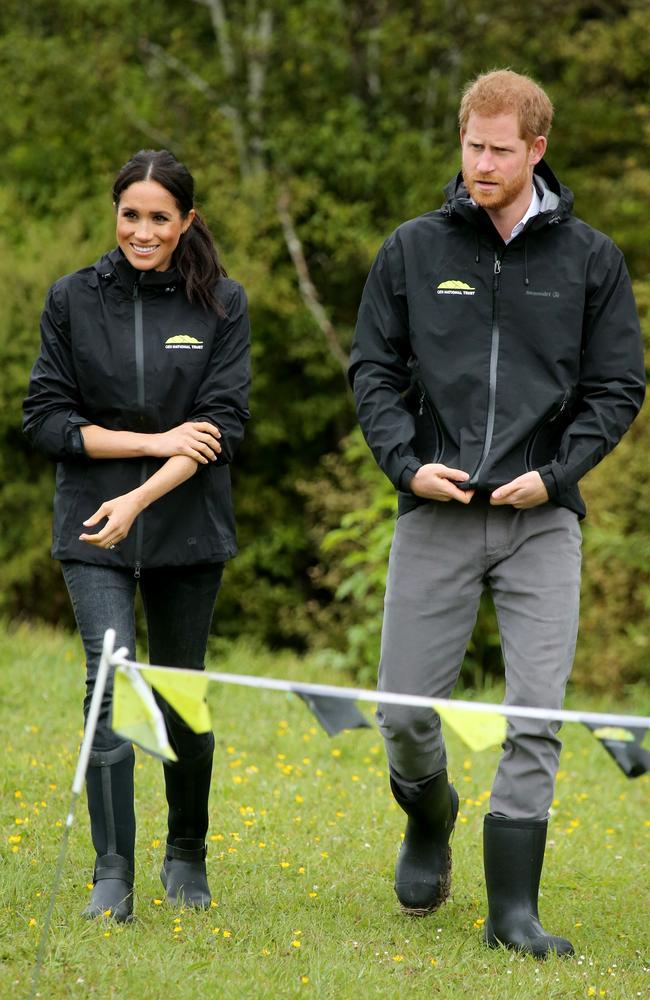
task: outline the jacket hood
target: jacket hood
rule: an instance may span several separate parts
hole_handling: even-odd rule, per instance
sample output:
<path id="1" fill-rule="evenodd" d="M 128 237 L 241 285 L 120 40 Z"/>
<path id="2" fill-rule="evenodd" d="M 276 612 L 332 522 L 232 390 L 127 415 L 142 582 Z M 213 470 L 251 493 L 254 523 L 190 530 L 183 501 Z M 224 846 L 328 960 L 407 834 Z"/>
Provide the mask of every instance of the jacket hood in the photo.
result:
<path id="1" fill-rule="evenodd" d="M 534 168 L 533 180 L 541 201 L 540 217 L 545 222 L 552 221 L 548 218 L 549 214 L 558 222 L 570 216 L 573 208 L 574 198 L 572 191 L 560 182 L 543 158 Z M 446 198 L 443 211 L 450 215 L 458 211 L 466 220 L 477 224 L 485 214 L 469 195 L 460 171 L 446 186 L 444 190 Z"/>
<path id="2" fill-rule="evenodd" d="M 136 283 L 143 287 L 154 290 L 159 289 L 170 290 L 178 285 L 182 280 L 178 271 L 174 266 L 164 271 L 150 270 L 143 270 L 133 267 L 129 262 L 120 248 L 116 247 L 96 261 L 92 268 L 100 277 L 106 280 L 116 280 L 127 289 L 130 293 Z"/>

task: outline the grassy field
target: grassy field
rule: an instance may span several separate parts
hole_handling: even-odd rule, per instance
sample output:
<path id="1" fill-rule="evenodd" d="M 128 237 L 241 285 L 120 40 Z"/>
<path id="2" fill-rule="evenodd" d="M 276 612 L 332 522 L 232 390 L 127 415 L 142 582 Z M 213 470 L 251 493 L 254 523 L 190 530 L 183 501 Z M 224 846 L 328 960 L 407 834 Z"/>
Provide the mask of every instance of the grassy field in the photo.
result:
<path id="1" fill-rule="evenodd" d="M 213 686 L 209 695 L 217 745 L 212 793 L 208 870 L 216 906 L 200 914 L 172 910 L 163 902 L 158 873 L 165 836 L 165 807 L 160 763 L 138 751 L 136 777 L 138 818 L 136 920 L 127 928 L 80 920 L 93 864 L 84 802 L 79 802 L 61 889 L 57 898 L 40 987 L 41 997 L 118 997 L 127 1000 L 315 997 L 357 1000 L 365 997 L 512 1000 L 587 997 L 631 998 L 648 996 L 650 983 L 649 874 L 650 842 L 649 777 L 628 781 L 582 726 L 567 726 L 540 901 L 541 917 L 549 929 L 574 940 L 576 958 L 539 962 L 481 945 L 481 927 L 486 914 L 481 858 L 481 824 L 498 751 L 471 754 L 449 733 L 450 770 L 462 797 L 455 842 L 452 899 L 434 916 L 420 920 L 400 915 L 392 888 L 392 868 L 403 825 L 402 815 L 389 798 L 382 742 L 376 729 L 351 731 L 329 739 L 296 696 Z M 0 876 L 0 997 L 28 997 L 30 977 L 62 835 L 78 748 L 83 675 L 79 641 L 58 632 L 5 627 L 0 642 L 0 732 L 2 737 Z M 241 647 L 209 663 L 210 668 L 324 681 L 308 661 L 251 652 Z M 620 710 L 648 713 L 650 697 L 639 690 Z M 572 697 L 570 707 L 615 708 Z"/>

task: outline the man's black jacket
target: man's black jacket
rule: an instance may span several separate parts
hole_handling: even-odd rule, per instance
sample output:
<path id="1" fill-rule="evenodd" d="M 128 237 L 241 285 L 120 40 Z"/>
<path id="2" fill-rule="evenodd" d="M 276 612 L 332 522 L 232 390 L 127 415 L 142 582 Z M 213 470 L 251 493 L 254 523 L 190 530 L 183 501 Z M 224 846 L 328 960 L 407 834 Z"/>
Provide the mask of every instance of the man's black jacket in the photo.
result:
<path id="1" fill-rule="evenodd" d="M 543 161 L 535 169 L 535 182 L 542 201 L 541 212 L 506 246 L 486 214 L 469 199 L 460 176 L 447 187 L 444 207 L 403 224 L 386 240 L 371 269 L 361 301 L 349 372 L 362 429 L 379 465 L 401 493 L 400 512 L 423 501 L 409 491 L 409 482 L 422 463 L 438 462 L 470 473 L 469 486 L 490 492 L 527 471 L 538 470 L 552 502 L 584 515 L 585 508 L 577 482 L 614 447 L 637 413 L 644 399 L 645 381 L 640 329 L 630 281 L 621 252 L 610 239 L 571 215 L 573 196 Z"/>
<path id="2" fill-rule="evenodd" d="M 224 310 L 223 317 L 189 302 L 176 270 L 143 272 L 132 267 L 119 250 L 113 250 L 94 265 L 60 279 L 48 292 L 41 323 L 41 352 L 33 368 L 24 410 L 24 430 L 35 447 L 57 463 L 52 556 L 117 566 L 150 567 L 225 561 L 237 552 L 228 465 L 243 435 L 250 378 L 248 317 L 245 293 L 238 283 L 223 277 L 215 290 Z M 164 458 L 96 460 L 86 457 L 79 427 L 91 423 L 113 430 L 161 433 L 185 421 L 209 421 L 220 428 L 222 452 L 215 463 L 199 467 L 194 476 L 152 504 L 136 520 L 127 538 L 110 552 L 79 541 L 83 523 L 105 501 L 135 489 L 162 466 Z"/>

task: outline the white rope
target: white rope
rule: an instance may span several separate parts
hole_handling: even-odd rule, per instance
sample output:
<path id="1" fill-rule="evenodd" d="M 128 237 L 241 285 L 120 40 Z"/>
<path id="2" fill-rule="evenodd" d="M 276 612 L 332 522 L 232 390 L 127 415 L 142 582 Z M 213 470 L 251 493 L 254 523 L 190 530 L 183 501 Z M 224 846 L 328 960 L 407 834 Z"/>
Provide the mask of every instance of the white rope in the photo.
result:
<path id="1" fill-rule="evenodd" d="M 576 722 L 605 726 L 650 728 L 650 717 L 619 714 L 520 706 L 426 697 L 406 694 L 294 681 L 259 676 L 205 671 L 203 675 L 212 681 L 227 684 L 316 696 L 333 697 L 376 704 L 392 704 L 435 709 L 446 708 L 486 714 L 499 714 L 507 717 L 543 719 L 565 722 Z M 148 669 L 161 669 L 196 677 L 196 671 L 181 668 L 157 667 L 120 658 L 116 655 L 113 661 L 115 665 L 121 665 L 141 671 L 145 676 Z"/>

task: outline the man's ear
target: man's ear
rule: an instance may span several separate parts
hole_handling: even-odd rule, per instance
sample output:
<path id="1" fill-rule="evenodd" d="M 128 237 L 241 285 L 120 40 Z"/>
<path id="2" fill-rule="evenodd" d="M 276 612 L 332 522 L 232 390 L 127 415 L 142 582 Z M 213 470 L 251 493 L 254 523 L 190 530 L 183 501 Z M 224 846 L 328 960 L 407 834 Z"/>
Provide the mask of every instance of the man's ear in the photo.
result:
<path id="1" fill-rule="evenodd" d="M 536 165 L 543 157 L 547 148 L 547 139 L 543 136 L 538 136 L 531 145 L 529 151 L 529 165 Z"/>

